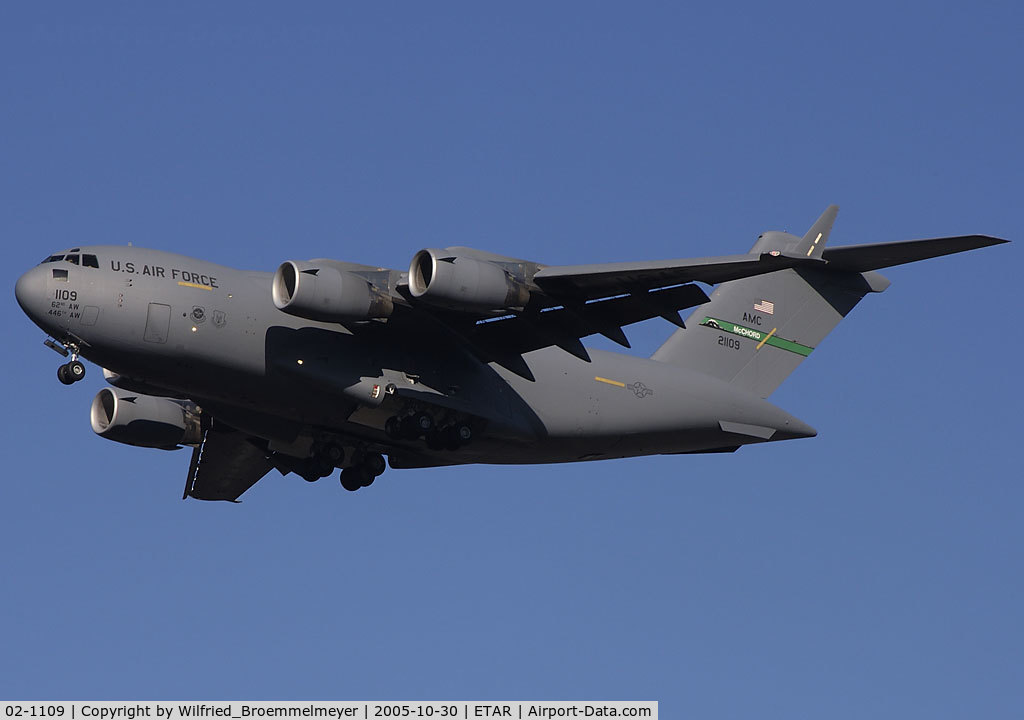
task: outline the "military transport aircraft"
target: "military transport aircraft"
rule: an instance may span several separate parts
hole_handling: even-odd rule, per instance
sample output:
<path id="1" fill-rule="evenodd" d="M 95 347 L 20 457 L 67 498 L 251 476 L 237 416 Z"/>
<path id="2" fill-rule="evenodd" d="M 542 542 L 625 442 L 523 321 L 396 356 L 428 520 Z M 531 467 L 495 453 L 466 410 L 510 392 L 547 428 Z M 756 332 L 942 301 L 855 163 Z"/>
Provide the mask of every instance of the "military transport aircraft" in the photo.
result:
<path id="1" fill-rule="evenodd" d="M 80 356 L 99 364 L 108 383 L 92 400 L 91 423 L 95 433 L 117 442 L 160 449 L 193 448 L 183 497 L 234 501 L 273 468 L 314 481 L 341 468 L 340 483 L 349 491 L 370 485 L 386 468 L 415 468 L 473 463 L 556 463 L 657 454 L 733 452 L 742 445 L 815 436 L 815 429 L 765 400 L 867 293 L 884 291 L 890 283 L 877 269 L 1007 242 L 978 235 L 826 248 L 838 207 L 830 206 L 802 238 L 782 232 L 763 232 L 749 254 L 666 261 L 552 266 L 461 247 L 419 250 L 406 272 L 324 259 L 284 262 L 274 273 L 239 270 L 160 251 L 118 246 L 77 247 L 51 255 L 16 281 L 16 298 L 26 314 L 49 335 L 44 344 L 71 360 L 57 369 L 59 381 L 72 385 L 86 374 Z M 649 359 L 585 348 L 580 339 L 597 333 L 629 348 L 622 326 L 660 316 L 679 327 Z M 678 311 L 696 307 L 686 327 Z M 718 286 L 709 298 L 697 283 Z"/>

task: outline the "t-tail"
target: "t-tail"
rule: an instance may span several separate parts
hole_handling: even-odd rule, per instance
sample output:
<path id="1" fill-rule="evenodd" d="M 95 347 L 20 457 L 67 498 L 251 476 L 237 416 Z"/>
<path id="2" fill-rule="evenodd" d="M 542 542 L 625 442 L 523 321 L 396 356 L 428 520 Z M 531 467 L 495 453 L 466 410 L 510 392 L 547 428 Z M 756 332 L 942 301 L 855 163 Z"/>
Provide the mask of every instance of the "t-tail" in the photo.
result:
<path id="1" fill-rule="evenodd" d="M 810 354 L 867 293 L 884 291 L 891 283 L 877 269 L 1008 242 L 994 237 L 978 235 L 825 248 L 839 208 L 832 204 L 802 238 L 783 232 L 764 232 L 750 251 L 755 255 L 783 255 L 809 259 L 807 265 L 718 284 L 707 303 L 697 307 L 689 319 L 687 328 L 676 331 L 651 357 L 657 361 L 684 366 L 722 379 L 763 398 L 768 397 Z"/>

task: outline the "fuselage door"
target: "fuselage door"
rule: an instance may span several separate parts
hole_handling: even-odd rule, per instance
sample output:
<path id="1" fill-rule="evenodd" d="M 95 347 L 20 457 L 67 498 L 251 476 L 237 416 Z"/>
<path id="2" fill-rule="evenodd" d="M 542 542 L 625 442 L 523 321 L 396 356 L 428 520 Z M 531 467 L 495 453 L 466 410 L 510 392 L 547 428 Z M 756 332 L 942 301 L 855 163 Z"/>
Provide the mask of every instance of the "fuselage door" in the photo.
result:
<path id="1" fill-rule="evenodd" d="M 163 344 L 167 341 L 169 330 L 169 324 L 171 309 L 169 305 L 157 303 L 150 303 L 148 307 L 146 326 L 144 336 L 144 341 Z"/>

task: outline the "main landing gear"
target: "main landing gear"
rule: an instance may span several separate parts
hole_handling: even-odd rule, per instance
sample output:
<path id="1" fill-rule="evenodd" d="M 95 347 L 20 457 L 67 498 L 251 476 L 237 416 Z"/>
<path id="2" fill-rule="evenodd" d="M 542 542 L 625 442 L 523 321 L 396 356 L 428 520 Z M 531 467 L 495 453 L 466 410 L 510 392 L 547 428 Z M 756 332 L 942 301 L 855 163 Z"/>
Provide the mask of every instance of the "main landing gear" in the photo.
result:
<path id="1" fill-rule="evenodd" d="M 346 456 L 345 449 L 337 442 L 330 440 L 322 440 L 314 443 L 311 456 L 305 460 L 294 470 L 308 482 L 313 482 L 333 474 L 335 470 L 343 465 Z M 356 451 L 349 466 L 341 470 L 340 477 L 341 484 L 346 490 L 354 491 L 372 484 L 374 480 L 386 470 L 386 462 L 381 453 Z"/>
<path id="2" fill-rule="evenodd" d="M 473 428 L 465 422 L 452 422 L 439 427 L 433 418 L 428 412 L 420 412 L 402 417 L 394 416 L 388 419 L 385 424 L 385 432 L 389 438 L 396 440 L 414 440 L 423 438 L 429 449 L 454 451 L 470 442 L 473 437 Z"/>
<path id="3" fill-rule="evenodd" d="M 320 478 L 330 476 L 337 468 L 341 466 L 345 458 L 344 448 L 335 441 L 319 441 L 313 444 L 311 457 L 306 460 L 299 473 L 307 482 L 314 482 Z"/>
<path id="4" fill-rule="evenodd" d="M 349 491 L 355 491 L 363 487 L 367 487 L 373 483 L 375 479 L 385 471 L 386 465 L 384 458 L 380 453 L 366 453 L 358 462 L 347 468 L 343 469 L 340 475 L 340 482 L 343 488 Z"/>

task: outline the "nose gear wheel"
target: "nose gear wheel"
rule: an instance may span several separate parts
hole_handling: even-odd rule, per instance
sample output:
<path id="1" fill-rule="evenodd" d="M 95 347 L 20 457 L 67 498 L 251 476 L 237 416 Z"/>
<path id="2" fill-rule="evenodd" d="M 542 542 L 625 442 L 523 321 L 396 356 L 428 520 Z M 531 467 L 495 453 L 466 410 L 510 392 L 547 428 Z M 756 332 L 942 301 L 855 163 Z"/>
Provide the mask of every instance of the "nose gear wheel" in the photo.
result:
<path id="1" fill-rule="evenodd" d="M 57 372 L 57 376 L 61 384 L 70 385 L 81 380 L 85 377 L 86 369 L 83 363 L 76 359 L 58 367 Z"/>

